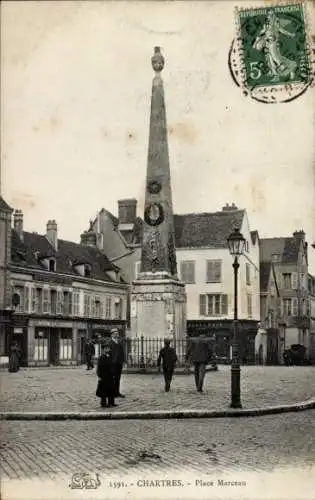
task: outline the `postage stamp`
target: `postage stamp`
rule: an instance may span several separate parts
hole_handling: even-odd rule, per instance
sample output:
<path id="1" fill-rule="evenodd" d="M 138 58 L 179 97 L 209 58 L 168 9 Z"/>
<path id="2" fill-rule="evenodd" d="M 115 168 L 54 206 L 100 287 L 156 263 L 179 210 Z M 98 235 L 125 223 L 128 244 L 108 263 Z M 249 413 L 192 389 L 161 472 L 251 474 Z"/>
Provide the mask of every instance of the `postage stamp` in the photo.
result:
<path id="1" fill-rule="evenodd" d="M 234 47 L 232 63 L 232 68 L 236 77 L 241 81 L 241 85 L 254 97 L 260 96 L 264 100 L 285 100 L 290 95 L 300 95 L 310 84 L 313 77 L 311 55 L 309 39 L 307 35 L 307 21 L 305 9 L 305 3 L 291 3 L 287 5 L 280 4 L 257 8 L 236 8 L 237 36 L 237 47 Z"/>

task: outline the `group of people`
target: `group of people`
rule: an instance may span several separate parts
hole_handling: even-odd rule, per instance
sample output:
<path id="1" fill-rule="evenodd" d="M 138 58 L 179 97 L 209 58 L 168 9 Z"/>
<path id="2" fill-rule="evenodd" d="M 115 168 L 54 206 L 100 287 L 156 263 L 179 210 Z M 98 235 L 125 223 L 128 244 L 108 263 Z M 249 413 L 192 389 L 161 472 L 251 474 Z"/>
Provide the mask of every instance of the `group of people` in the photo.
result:
<path id="1" fill-rule="evenodd" d="M 120 391 L 120 382 L 123 366 L 125 359 L 123 346 L 120 341 L 119 331 L 116 328 L 111 331 L 111 338 L 105 339 L 101 345 L 102 352 L 98 360 L 97 369 L 98 382 L 96 392 L 96 396 L 100 398 L 101 407 L 116 407 L 115 398 L 120 397 L 125 397 Z M 207 364 L 212 360 L 212 351 L 208 342 L 202 337 L 197 341 L 190 344 L 185 357 L 187 363 L 192 362 L 194 366 L 195 385 L 198 392 L 202 394 Z M 169 392 L 176 364 L 178 359 L 175 348 L 171 346 L 171 340 L 167 338 L 164 341 L 164 347 L 160 350 L 157 363 L 159 373 L 162 368 L 165 384 L 165 392 Z M 87 370 L 93 369 L 93 357 L 95 353 L 95 347 L 90 340 L 86 346 L 86 352 Z"/>
<path id="2" fill-rule="evenodd" d="M 97 370 L 98 382 L 96 392 L 96 396 L 100 398 L 102 408 L 103 407 L 116 407 L 115 398 L 119 397 L 123 398 L 125 397 L 120 391 L 120 382 L 124 361 L 124 350 L 120 340 L 118 329 L 111 329 L 111 338 L 105 339 L 102 343 L 101 347 L 102 351 L 101 355 L 98 360 Z M 87 370 L 94 369 L 93 358 L 95 354 L 95 348 L 92 342 L 88 340 L 85 350 L 86 354 Z"/>
<path id="3" fill-rule="evenodd" d="M 213 353 L 209 343 L 205 340 L 205 335 L 201 335 L 199 339 L 195 342 L 191 342 L 185 357 L 186 363 L 191 362 L 194 366 L 194 371 L 195 383 L 197 391 L 201 393 L 203 392 L 203 388 L 207 364 L 212 360 Z M 165 392 L 169 392 L 174 371 L 177 360 L 176 350 L 169 344 L 171 343 L 170 339 L 164 339 L 164 346 L 160 351 L 157 364 L 159 372 L 162 363 L 163 372 L 165 383 Z"/>

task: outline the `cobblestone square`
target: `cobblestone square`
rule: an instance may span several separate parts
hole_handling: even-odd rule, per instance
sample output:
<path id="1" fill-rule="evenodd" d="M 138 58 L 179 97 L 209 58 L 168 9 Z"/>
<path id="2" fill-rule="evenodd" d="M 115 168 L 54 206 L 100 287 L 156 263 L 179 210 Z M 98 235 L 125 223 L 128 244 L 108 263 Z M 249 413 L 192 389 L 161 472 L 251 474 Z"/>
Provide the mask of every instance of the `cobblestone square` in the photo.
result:
<path id="1" fill-rule="evenodd" d="M 95 395 L 97 380 L 95 370 L 89 372 L 83 367 L 76 368 L 44 369 L 23 369 L 16 373 L 1 372 L 1 396 L 0 411 L 5 412 L 32 411 L 36 412 L 55 411 L 91 412 L 100 410 L 99 400 Z M 163 375 L 122 374 L 121 390 L 126 395 L 126 399 L 117 399 L 118 406 L 110 411 L 172 410 L 193 409 L 223 410 L 228 408 L 230 401 L 230 368 L 226 366 L 219 366 L 219 371 L 206 373 L 204 394 L 196 393 L 193 375 L 174 375 L 170 393 L 164 393 Z M 241 373 L 242 404 L 244 408 L 265 407 L 272 405 L 295 403 L 304 401 L 314 396 L 315 376 L 315 367 L 275 367 L 243 366 Z"/>

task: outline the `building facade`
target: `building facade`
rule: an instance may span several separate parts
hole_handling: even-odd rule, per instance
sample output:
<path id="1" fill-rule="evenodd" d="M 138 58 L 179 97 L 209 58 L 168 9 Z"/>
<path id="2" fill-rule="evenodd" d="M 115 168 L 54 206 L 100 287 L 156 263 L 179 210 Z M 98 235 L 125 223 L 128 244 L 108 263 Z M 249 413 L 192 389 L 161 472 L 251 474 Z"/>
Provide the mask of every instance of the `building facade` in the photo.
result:
<path id="1" fill-rule="evenodd" d="M 309 354 L 310 360 L 315 365 L 315 276 L 308 274 L 308 291 L 309 295 L 308 300 L 308 309 L 310 320 L 310 350 Z"/>
<path id="2" fill-rule="evenodd" d="M 11 222 L 13 210 L 8 206 L 4 199 L 0 195 L 0 356 L 4 353 L 5 347 L 5 340 L 11 324 L 12 309 L 11 306 L 10 283 L 10 270 L 9 266 L 10 262 L 11 240 Z"/>
<path id="3" fill-rule="evenodd" d="M 46 234 L 42 235 L 23 231 L 23 213 L 15 210 L 12 237 L 10 272 L 11 295 L 19 298 L 13 314 L 11 329 L 5 340 L 4 351 L 7 355 L 11 343 L 15 341 L 19 344 L 22 354 L 22 365 L 52 365 L 81 363 L 84 359 L 84 348 L 87 338 L 97 339 L 110 334 L 110 329 L 114 326 L 118 327 L 122 335 L 125 335 L 127 307 L 128 286 L 121 278 L 119 268 L 111 263 L 104 254 L 97 249 L 95 233 L 88 231 L 82 234 L 80 244 L 64 240 L 58 238 L 56 221 L 47 222 Z"/>
<path id="4" fill-rule="evenodd" d="M 283 358 L 284 341 L 282 317 L 278 315 L 281 303 L 280 294 L 278 286 L 274 264 L 273 262 L 263 262 L 260 262 L 260 315 L 261 319 L 255 341 L 255 346 L 256 362 L 259 364 L 279 364 Z"/>
<path id="5" fill-rule="evenodd" d="M 308 358 L 310 354 L 310 324 L 308 292 L 308 263 L 307 256 L 308 248 L 305 239 L 305 234 L 303 230 L 294 232 L 292 237 L 282 238 L 283 237 L 261 239 L 260 250 L 260 256 L 261 262 L 271 262 L 273 263 L 280 296 L 278 315 L 279 322 L 283 325 L 284 329 L 283 349 L 288 349 L 293 344 L 300 344 L 305 346 Z"/>

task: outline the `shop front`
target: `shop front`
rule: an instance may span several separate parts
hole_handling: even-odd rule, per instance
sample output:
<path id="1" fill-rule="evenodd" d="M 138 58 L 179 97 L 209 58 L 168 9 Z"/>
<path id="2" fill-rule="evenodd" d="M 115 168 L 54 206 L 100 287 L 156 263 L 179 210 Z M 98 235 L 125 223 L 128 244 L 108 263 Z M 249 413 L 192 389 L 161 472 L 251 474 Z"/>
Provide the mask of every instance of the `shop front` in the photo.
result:
<path id="1" fill-rule="evenodd" d="M 28 318 L 29 317 L 17 314 L 12 314 L 12 319 L 11 323 L 10 328 L 7 328 L 6 341 L 6 353 L 8 357 L 10 353 L 10 349 L 13 344 L 17 344 L 20 355 L 20 366 L 27 366 L 28 362 Z"/>
<path id="2" fill-rule="evenodd" d="M 29 327 L 28 353 L 28 366 L 43 366 L 66 365 L 76 364 L 76 331 L 73 327 L 73 322 L 50 320 L 30 320 Z"/>
<path id="3" fill-rule="evenodd" d="M 232 348 L 234 328 L 234 324 L 233 320 L 187 320 L 187 337 L 197 337 L 202 334 L 205 334 L 210 337 L 215 336 L 216 342 L 215 344 L 217 363 L 230 363 L 232 356 Z M 250 320 L 238 320 L 238 340 L 240 359 L 242 364 L 255 364 L 255 339 L 258 327 L 258 322 Z"/>

